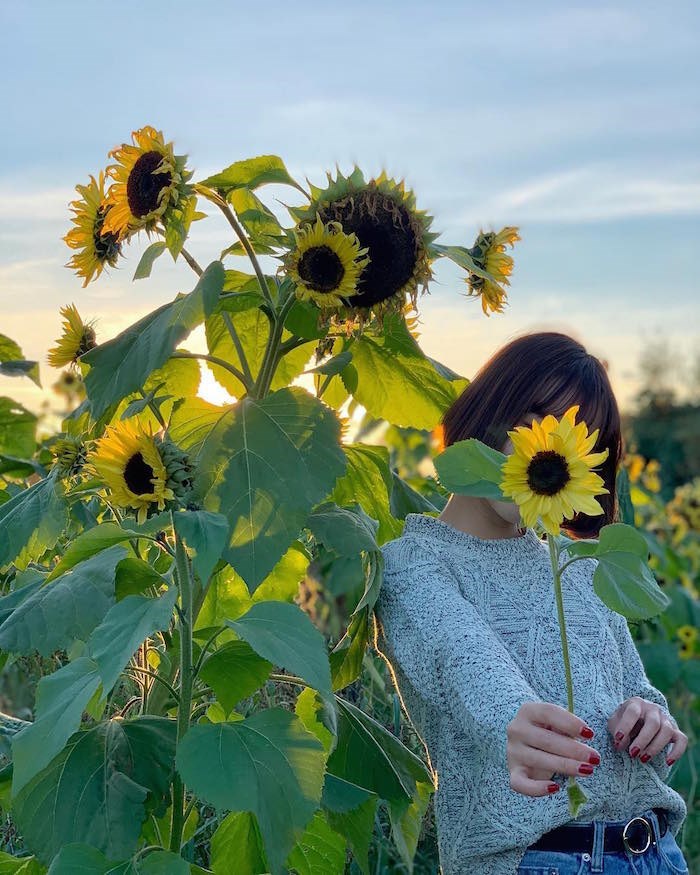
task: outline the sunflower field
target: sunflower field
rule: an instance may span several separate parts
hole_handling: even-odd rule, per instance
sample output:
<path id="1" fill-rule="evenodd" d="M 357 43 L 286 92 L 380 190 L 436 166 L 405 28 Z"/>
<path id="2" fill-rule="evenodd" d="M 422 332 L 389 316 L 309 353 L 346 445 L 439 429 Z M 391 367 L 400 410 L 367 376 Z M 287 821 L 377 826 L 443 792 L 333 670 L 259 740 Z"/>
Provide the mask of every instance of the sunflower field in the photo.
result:
<path id="1" fill-rule="evenodd" d="M 399 535 L 407 512 L 439 512 L 449 493 L 492 482 L 493 458 L 471 458 L 474 477 L 467 487 L 453 472 L 466 470 L 466 446 L 443 453 L 437 422 L 469 381 L 421 351 L 416 326 L 420 296 L 429 291 L 435 260 L 446 257 L 463 269 L 467 298 L 479 299 L 484 316 L 504 312 L 518 228 L 481 231 L 471 247 L 440 245 L 430 217 L 403 183 L 385 175 L 328 173 L 325 187 L 295 180 L 277 155 L 239 160 L 200 182 L 160 131 L 146 125 L 108 154 L 111 163 L 77 187 L 66 244 L 83 287 L 118 264 L 137 235 L 149 238 L 133 280 L 147 280 L 163 254 L 191 268 L 192 286 L 109 339 L 72 303 L 61 308 L 62 332 L 47 356 L 66 406 L 59 433 L 37 437 L 37 418 L 11 399 L 0 397 L 0 709 L 0 805 L 4 814 L 0 871 L 28 875 L 76 873 L 327 873 L 438 870 L 429 812 L 434 785 L 420 745 L 407 729 L 383 662 L 372 651 L 375 628 L 373 609 L 382 579 L 382 543 Z M 693 808 L 698 774 L 692 749 L 698 676 L 697 584 L 700 565 L 696 483 L 666 506 L 628 462 L 620 477 L 626 533 L 617 544 L 644 583 L 618 580 L 638 618 L 651 618 L 655 639 L 639 646 L 652 679 L 666 694 L 692 744 L 672 780 Z M 230 244 L 201 266 L 185 245 L 205 218 L 230 228 Z M 0 374 L 40 382 L 38 363 L 24 359 L 20 339 L 0 335 Z M 261 196 L 266 185 L 284 186 L 293 202 L 282 221 Z M 199 394 L 204 369 L 234 398 L 218 405 Z M 204 326 L 206 353 L 183 346 L 198 327 Z M 351 440 L 350 418 L 360 405 L 366 412 Z M 384 428 L 384 444 L 362 441 L 376 427 Z M 304 374 L 313 381 L 313 392 L 293 382 Z"/>

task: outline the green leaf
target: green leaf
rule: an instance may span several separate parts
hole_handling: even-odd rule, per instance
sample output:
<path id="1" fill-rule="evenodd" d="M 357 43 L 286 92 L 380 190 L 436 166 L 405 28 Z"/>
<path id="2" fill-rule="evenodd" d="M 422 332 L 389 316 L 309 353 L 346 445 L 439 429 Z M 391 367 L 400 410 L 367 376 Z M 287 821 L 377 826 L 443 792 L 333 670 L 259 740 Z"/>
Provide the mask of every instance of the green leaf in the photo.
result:
<path id="1" fill-rule="evenodd" d="M 339 833 L 347 837 L 353 852 L 353 857 L 365 875 L 369 875 L 369 849 L 373 833 L 374 821 L 378 800 L 376 794 L 327 773 L 321 801 L 329 824 Z"/>
<path id="2" fill-rule="evenodd" d="M 35 721 L 13 738 L 12 745 L 14 763 L 12 793 L 13 797 L 62 750 L 68 739 L 79 727 L 83 711 L 99 686 L 100 678 L 97 664 L 89 657 L 81 657 L 61 667 L 53 674 L 42 677 L 37 686 Z"/>
<path id="3" fill-rule="evenodd" d="M 366 514 L 355 512 L 349 508 L 338 506 L 332 502 L 325 502 L 314 509 L 307 521 L 307 526 L 317 540 L 333 550 L 340 556 L 352 556 L 362 551 L 378 550 L 375 531 L 372 527 Z"/>
<path id="4" fill-rule="evenodd" d="M 116 600 L 120 601 L 129 595 L 141 594 L 154 585 L 158 590 L 164 585 L 165 581 L 149 563 L 134 557 L 128 557 L 120 562 L 116 568 L 115 583 Z"/>
<path id="5" fill-rule="evenodd" d="M 454 246 L 445 246 L 438 244 L 433 244 L 433 248 L 442 255 L 447 257 L 459 266 L 472 273 L 497 285 L 501 285 L 501 281 L 496 277 L 486 271 L 475 262 L 468 249 L 464 247 Z"/>
<path id="6" fill-rule="evenodd" d="M 113 339 L 86 353 L 81 360 L 89 365 L 90 369 L 84 379 L 94 418 L 99 418 L 111 405 L 143 386 L 147 378 L 154 370 L 163 366 L 175 349 L 213 310 L 223 285 L 224 271 L 220 261 L 214 261 L 207 267 L 191 294 L 182 296 L 152 312 Z"/>
<path id="7" fill-rule="evenodd" d="M 149 277 L 151 273 L 153 265 L 156 259 L 166 251 L 166 244 L 162 241 L 157 241 L 147 247 L 142 255 L 133 277 L 133 280 Z"/>
<path id="8" fill-rule="evenodd" d="M 7 397 L 0 397 L 0 452 L 12 456 L 23 458 L 28 458 L 33 455 L 36 444 L 35 434 L 36 430 L 37 417 L 17 402 Z"/>
<path id="9" fill-rule="evenodd" d="M 300 875 L 343 875 L 346 869 L 345 864 L 345 850 L 347 841 L 345 837 L 332 829 L 323 811 L 317 811 L 314 815 L 284 863 Z"/>
<path id="10" fill-rule="evenodd" d="M 341 373 L 344 368 L 352 361 L 352 352 L 349 350 L 345 350 L 336 355 L 314 368 L 308 370 L 307 373 L 319 373 L 327 375 L 333 375 Z"/>
<path id="11" fill-rule="evenodd" d="M 0 506 L 0 568 L 13 561 L 21 568 L 25 568 L 30 561 L 41 556 L 46 550 L 54 546 L 69 521 L 63 494 L 63 487 L 61 482 L 50 476 L 19 493 L 7 502 Z"/>
<path id="12" fill-rule="evenodd" d="M 17 857 L 1 852 L 0 853 L 0 875 L 46 875 L 46 868 L 42 865 L 33 857 Z"/>
<path id="13" fill-rule="evenodd" d="M 426 496 L 416 490 L 392 469 L 392 482 L 393 486 L 390 498 L 390 511 L 395 518 L 403 520 L 409 512 L 439 514 L 440 508 L 436 507 Z"/>
<path id="14" fill-rule="evenodd" d="M 282 229 L 276 217 L 254 193 L 248 188 L 239 188 L 231 191 L 227 199 L 233 207 L 240 222 L 250 237 L 257 238 L 268 236 L 274 237 L 282 234 Z"/>
<path id="15" fill-rule="evenodd" d="M 190 875 L 191 870 L 189 864 L 181 856 L 171 852 L 163 850 L 157 850 L 150 853 L 144 858 L 142 858 L 135 870 L 135 875 Z"/>
<path id="16" fill-rule="evenodd" d="M 157 717 L 145 717 L 130 721 L 114 719 L 72 735 L 59 755 L 19 793 L 14 801 L 13 811 L 25 839 L 41 861 L 48 862 L 65 846 L 78 841 L 98 850 L 112 860 L 121 860 L 130 856 L 136 848 L 143 821 L 154 802 L 168 792 L 175 752 L 175 722 Z"/>
<path id="17" fill-rule="evenodd" d="M 340 444 L 340 422 L 332 411 L 300 387 L 292 386 L 272 393 L 263 399 L 255 400 L 247 396 L 225 411 L 203 442 L 198 465 L 203 503 L 208 510 L 225 514 L 232 533 L 223 557 L 233 565 L 253 592 L 299 533 L 311 508 L 326 496 L 347 465 Z"/>
<path id="18" fill-rule="evenodd" d="M 37 651 L 44 657 L 49 657 L 56 649 L 65 649 L 76 640 L 87 640 L 92 631 L 103 619 L 115 601 L 115 569 L 118 562 L 126 556 L 126 549 L 116 546 L 86 561 L 75 571 L 66 573 L 53 583 L 45 585 L 22 602 L 0 628 L 0 648 L 13 653 L 27 654 Z"/>
<path id="19" fill-rule="evenodd" d="M 214 875 L 230 875 L 231 861 L 235 858 L 237 870 L 236 875 L 254 875 L 268 870 L 262 845 L 263 841 L 254 816 L 249 812 L 233 812 L 221 821 L 211 839 L 211 864 Z"/>
<path id="20" fill-rule="evenodd" d="M 499 487 L 503 477 L 501 466 L 506 460 L 506 455 L 473 438 L 469 438 L 452 444 L 435 457 L 434 462 L 440 483 L 446 490 L 459 494 L 490 498 L 500 500 L 507 500 Z"/>
<path id="21" fill-rule="evenodd" d="M 28 376 L 37 386 L 41 387 L 39 376 L 38 362 L 33 361 L 26 361 L 18 344 L 5 335 L 0 334 L 0 374 L 8 376 Z"/>
<path id="22" fill-rule="evenodd" d="M 0 333 L 0 362 L 4 362 L 23 359 L 22 351 L 19 345 L 13 340 L 7 336 Z"/>
<path id="23" fill-rule="evenodd" d="M 225 622 L 261 656 L 274 664 L 302 677 L 312 687 L 328 698 L 332 698 L 331 680 L 325 639 L 308 616 L 298 605 L 280 601 L 264 601 L 252 605 L 248 611 L 236 620 L 229 620 Z"/>
<path id="24" fill-rule="evenodd" d="M 263 685 L 273 667 L 272 663 L 260 657 L 246 641 L 238 640 L 229 642 L 212 653 L 203 664 L 200 673 L 201 678 L 212 688 L 218 700 L 223 706 L 228 715 L 240 700 L 249 696 Z"/>
<path id="25" fill-rule="evenodd" d="M 310 339 L 317 339 L 325 336 L 327 332 L 328 328 L 319 328 L 318 323 L 320 311 L 317 305 L 309 301 L 302 301 L 297 299 L 286 316 L 284 324 L 286 329 L 298 336 Z"/>
<path id="26" fill-rule="evenodd" d="M 621 465 L 618 469 L 616 479 L 616 488 L 622 523 L 635 527 L 634 515 L 634 509 L 631 498 L 630 487 L 630 479 L 626 468 Z"/>
<path id="27" fill-rule="evenodd" d="M 125 529 L 113 522 L 106 522 L 84 531 L 69 543 L 61 559 L 47 577 L 47 583 L 63 575 L 67 571 L 92 556 L 114 545 L 126 542 L 128 539 L 142 537 L 137 531 Z"/>
<path id="28" fill-rule="evenodd" d="M 648 555 L 648 545 L 643 535 L 633 527 L 619 522 L 602 527 L 599 534 L 597 553 L 598 558 L 609 552 L 627 552 L 646 562 Z"/>
<path id="29" fill-rule="evenodd" d="M 176 532 L 195 553 L 193 561 L 194 569 L 199 576 L 203 584 L 207 583 L 216 564 L 219 559 L 228 540 L 229 528 L 228 521 L 223 515 L 206 511 L 179 511 L 173 517 Z"/>
<path id="30" fill-rule="evenodd" d="M 385 323 L 385 335 L 376 337 L 365 334 L 354 340 L 351 347 L 353 360 L 342 372 L 343 384 L 356 400 L 374 417 L 386 419 L 397 426 L 431 429 L 436 426 L 444 412 L 461 393 L 468 381 L 464 380 L 451 381 L 444 378 L 425 356 L 406 326 L 403 317 L 390 314 Z"/>
<path id="31" fill-rule="evenodd" d="M 368 515 L 379 522 L 378 541 L 382 543 L 400 535 L 404 525 L 392 516 L 390 508 L 390 494 L 393 486 L 389 462 L 389 449 L 383 446 L 356 443 L 344 446 L 347 463 L 346 473 L 338 480 L 329 498 L 341 505 L 359 503 Z"/>
<path id="32" fill-rule="evenodd" d="M 375 720 L 348 701 L 337 696 L 339 715 L 337 745 L 326 763 L 328 772 L 353 784 L 376 793 L 381 799 L 389 801 L 411 800 L 417 792 L 416 782 L 431 783 L 431 777 L 421 759 L 404 746 L 396 737 Z"/>
<path id="33" fill-rule="evenodd" d="M 184 781 L 198 796 L 219 809 L 253 812 L 264 840 L 266 857 L 271 875 L 282 875 L 284 861 L 318 805 L 323 784 L 324 748 L 320 741 L 305 728 L 297 716 L 280 707 L 273 707 L 232 723 L 202 724 L 192 726 L 179 744 L 176 759 L 177 768 Z"/>
<path id="34" fill-rule="evenodd" d="M 289 174 L 281 158 L 273 155 L 265 155 L 236 162 L 219 173 L 209 177 L 202 181 L 202 185 L 218 190 L 227 194 L 239 188 L 255 189 L 269 183 L 285 184 L 297 187 L 296 183 Z"/>
<path id="35" fill-rule="evenodd" d="M 156 631 L 167 629 L 170 623 L 178 593 L 176 586 L 171 586 L 164 594 L 157 598 L 151 598 L 140 595 L 130 595 L 115 604 L 109 611 L 100 625 L 93 631 L 88 642 L 88 653 L 98 666 L 105 696 L 111 691 L 124 667 L 144 640 Z"/>

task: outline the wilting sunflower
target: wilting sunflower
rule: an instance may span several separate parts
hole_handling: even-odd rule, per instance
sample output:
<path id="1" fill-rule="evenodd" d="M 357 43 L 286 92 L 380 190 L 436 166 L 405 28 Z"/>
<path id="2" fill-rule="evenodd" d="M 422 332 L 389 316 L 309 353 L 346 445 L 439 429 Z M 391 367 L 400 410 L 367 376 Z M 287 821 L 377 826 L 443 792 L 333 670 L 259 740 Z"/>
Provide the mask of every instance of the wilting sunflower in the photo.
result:
<path id="1" fill-rule="evenodd" d="M 137 520 L 140 524 L 145 520 L 150 510 L 164 510 L 166 501 L 174 499 L 174 492 L 168 485 L 166 468 L 153 435 L 139 425 L 133 425 L 127 420 L 108 427 L 103 437 L 96 441 L 88 460 L 98 475 L 109 489 L 116 506 L 137 509 Z"/>
<path id="2" fill-rule="evenodd" d="M 356 234 L 361 247 L 368 251 L 369 261 L 362 270 L 357 286 L 357 293 L 342 303 L 351 310 L 372 311 L 378 314 L 389 309 L 403 311 L 405 295 L 409 295 L 415 310 L 418 289 L 425 291 L 432 276 L 431 262 L 437 256 L 430 245 L 438 235 L 428 232 L 432 219 L 423 211 L 417 211 L 413 191 L 405 190 L 404 183 L 388 178 L 383 172 L 378 178 L 367 181 L 357 166 L 347 179 L 339 170 L 335 180 L 328 174 L 328 187 L 324 190 L 311 185 L 311 203 L 307 206 L 289 209 L 301 227 L 306 227 L 318 218 L 324 223 L 339 222 L 345 234 Z"/>
<path id="3" fill-rule="evenodd" d="M 74 304 L 60 308 L 60 312 L 64 319 L 62 336 L 56 341 L 57 345 L 48 351 L 48 363 L 54 367 L 62 367 L 69 364 L 76 365 L 81 356 L 96 346 L 96 336 L 92 321 L 84 324 Z"/>
<path id="4" fill-rule="evenodd" d="M 100 171 L 98 181 L 91 175 L 89 185 L 76 185 L 76 189 L 83 197 L 70 202 L 70 207 L 74 214 L 71 220 L 76 227 L 70 229 L 63 239 L 71 249 L 81 250 L 73 255 L 66 266 L 74 269 L 78 275 L 84 278 L 83 287 L 87 286 L 91 279 L 99 277 L 105 265 L 114 267 L 121 253 L 121 248 L 116 234 L 105 230 L 104 226 L 105 218 L 109 208 L 105 202 L 104 184 L 105 178 L 104 171 Z"/>
<path id="5" fill-rule="evenodd" d="M 283 258 L 285 268 L 296 286 L 296 296 L 302 300 L 314 300 L 321 308 L 335 309 L 343 305 L 343 299 L 356 295 L 358 277 L 369 260 L 366 256 L 367 249 L 361 249 L 356 234 L 345 234 L 339 222 L 330 222 L 326 226 L 318 216 L 314 224 L 296 229 L 293 233 L 294 242 L 293 247 Z"/>
<path id="6" fill-rule="evenodd" d="M 547 532 L 554 535 L 559 534 L 562 520 L 572 518 L 577 511 L 594 516 L 604 512 L 594 496 L 608 492 L 601 477 L 590 469 L 607 459 L 608 449 L 598 453 L 591 453 L 599 432 L 598 428 L 589 436 L 585 422 L 574 423 L 579 406 L 575 405 L 569 408 L 560 420 L 549 414 L 541 422 L 533 421 L 531 427 L 519 426 L 508 433 L 515 448 L 502 465 L 501 491 L 519 506 L 522 519 L 526 526 L 533 526 L 540 517 Z"/>
<path id="7" fill-rule="evenodd" d="M 469 251 L 478 268 L 493 277 L 497 282 L 473 272 L 468 273 L 467 282 L 470 295 L 480 295 L 483 313 L 488 316 L 492 312 L 503 312 L 507 295 L 503 286 L 509 285 L 509 278 L 513 269 L 513 257 L 504 253 L 507 245 L 513 246 L 516 241 L 521 239 L 518 234 L 518 228 L 508 226 L 497 232 L 480 232 L 474 245 Z"/>
<path id="8" fill-rule="evenodd" d="M 118 161 L 107 168 L 107 172 L 114 180 L 107 193 L 107 202 L 111 207 L 105 221 L 105 229 L 114 233 L 121 240 L 140 229 L 152 230 L 168 209 L 177 205 L 183 195 L 189 194 L 191 187 L 185 183 L 193 174 L 185 169 L 186 156 L 175 156 L 172 143 L 164 143 L 163 133 L 148 125 L 132 133 L 133 145 L 124 144 L 108 153 Z"/>

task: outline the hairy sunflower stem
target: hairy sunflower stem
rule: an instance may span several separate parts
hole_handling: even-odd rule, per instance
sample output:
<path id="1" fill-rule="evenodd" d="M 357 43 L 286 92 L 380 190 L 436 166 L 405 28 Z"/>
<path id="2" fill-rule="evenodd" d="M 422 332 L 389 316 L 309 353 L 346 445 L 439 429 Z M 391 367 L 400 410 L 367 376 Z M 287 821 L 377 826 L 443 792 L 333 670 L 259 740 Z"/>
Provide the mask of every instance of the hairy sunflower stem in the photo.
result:
<path id="1" fill-rule="evenodd" d="M 126 668 L 127 671 L 139 672 L 152 678 L 158 681 L 169 690 L 175 701 L 179 703 L 180 698 L 175 689 L 160 675 L 147 669 L 131 665 Z"/>
<path id="2" fill-rule="evenodd" d="M 282 304 L 279 311 L 275 313 L 275 319 L 268 340 L 260 372 L 254 388 L 254 398 L 264 398 L 269 391 L 276 368 L 282 356 L 280 352 L 280 343 L 286 317 L 296 301 L 295 295 L 292 290 Z"/>
<path id="3" fill-rule="evenodd" d="M 554 536 L 548 532 L 547 541 L 553 577 L 561 639 L 566 682 L 568 710 L 574 714 L 574 706 L 573 687 L 566 629 L 561 582 L 561 576 L 563 569 L 559 567 L 559 549 Z M 581 805 L 588 798 L 579 785 L 574 776 L 569 776 L 567 788 L 570 814 L 575 817 Z"/>
<path id="4" fill-rule="evenodd" d="M 249 386 L 249 382 L 245 374 L 233 365 L 225 360 L 208 354 L 191 353 L 179 350 L 177 350 L 172 355 L 173 358 L 182 358 L 201 359 L 217 365 L 230 372 L 245 386 L 247 391 L 250 391 Z"/>
<path id="5" fill-rule="evenodd" d="M 183 257 L 188 264 L 199 277 L 203 274 L 203 270 L 201 267 L 191 254 L 183 247 L 181 250 L 181 253 Z"/>
<path id="6" fill-rule="evenodd" d="M 241 366 L 248 380 L 248 385 L 254 385 L 254 379 L 241 342 L 229 313 L 222 310 L 222 318 L 238 354 Z"/>
<path id="7" fill-rule="evenodd" d="M 192 706 L 192 651 L 193 647 L 192 636 L 192 576 L 188 558 L 182 540 L 177 534 L 173 517 L 172 522 L 175 535 L 176 568 L 182 606 L 180 612 L 180 691 L 177 720 L 177 742 L 179 745 L 189 728 Z M 170 849 L 173 853 L 180 854 L 184 822 L 184 784 L 176 770 L 173 781 L 173 800 L 171 826 Z"/>

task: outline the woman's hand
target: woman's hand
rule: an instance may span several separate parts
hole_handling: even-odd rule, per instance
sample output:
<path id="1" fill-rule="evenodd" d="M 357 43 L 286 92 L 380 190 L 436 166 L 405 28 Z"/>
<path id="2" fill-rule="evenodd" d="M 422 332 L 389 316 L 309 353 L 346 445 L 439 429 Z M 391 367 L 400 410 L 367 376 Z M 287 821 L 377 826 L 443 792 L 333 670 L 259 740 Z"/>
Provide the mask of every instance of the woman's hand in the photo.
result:
<path id="1" fill-rule="evenodd" d="M 628 748 L 632 758 L 638 755 L 641 761 L 645 763 L 672 741 L 672 747 L 665 758 L 669 765 L 679 759 L 687 748 L 688 738 L 675 724 L 669 720 L 665 712 L 656 703 L 634 696 L 622 702 L 609 718 L 607 724 L 608 730 L 615 740 L 615 748 L 619 751 L 627 749 L 631 741 L 635 743 Z"/>
<path id="2" fill-rule="evenodd" d="M 588 728 L 586 723 L 568 710 L 553 703 L 526 701 L 520 708 L 507 727 L 507 760 L 510 777 L 510 785 L 513 790 L 527 796 L 545 796 L 552 792 L 551 787 L 560 787 L 551 780 L 555 773 L 579 777 L 589 775 L 600 761 L 599 753 L 585 743 L 581 730 Z M 585 772 L 578 770 L 583 763 Z"/>

